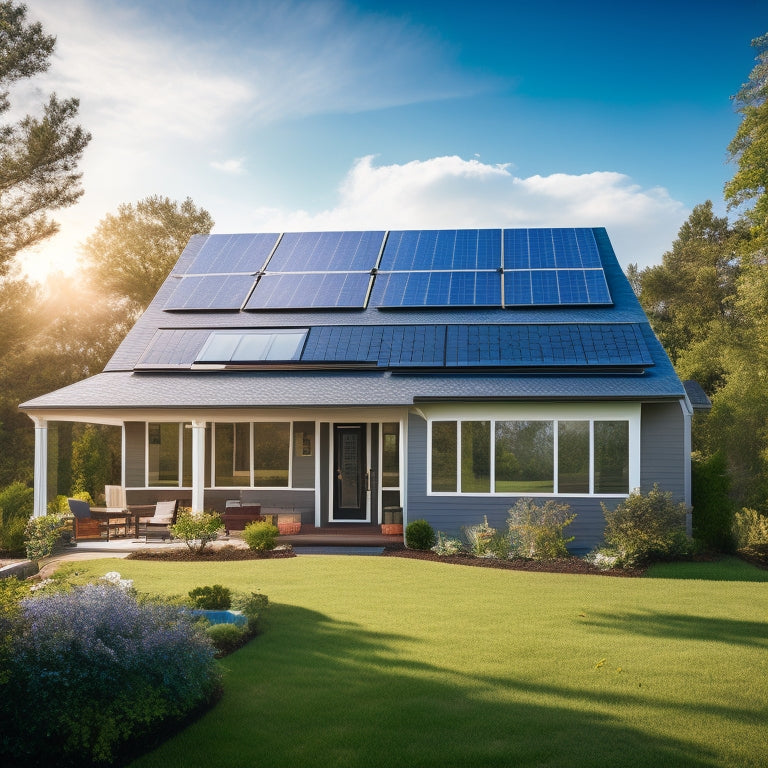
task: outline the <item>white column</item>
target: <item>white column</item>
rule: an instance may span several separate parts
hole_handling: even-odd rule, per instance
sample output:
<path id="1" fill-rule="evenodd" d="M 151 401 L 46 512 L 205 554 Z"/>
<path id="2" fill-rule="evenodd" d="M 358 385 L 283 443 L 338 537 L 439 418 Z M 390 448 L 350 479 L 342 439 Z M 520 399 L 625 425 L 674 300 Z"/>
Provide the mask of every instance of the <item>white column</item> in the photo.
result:
<path id="1" fill-rule="evenodd" d="M 47 484 L 48 430 L 47 421 L 43 418 L 32 416 L 35 427 L 34 486 L 34 504 L 33 517 L 45 516 L 47 512 Z"/>
<path id="2" fill-rule="evenodd" d="M 205 464 L 205 429 L 206 425 L 205 421 L 192 421 L 192 513 L 200 513 L 204 511 Z"/>

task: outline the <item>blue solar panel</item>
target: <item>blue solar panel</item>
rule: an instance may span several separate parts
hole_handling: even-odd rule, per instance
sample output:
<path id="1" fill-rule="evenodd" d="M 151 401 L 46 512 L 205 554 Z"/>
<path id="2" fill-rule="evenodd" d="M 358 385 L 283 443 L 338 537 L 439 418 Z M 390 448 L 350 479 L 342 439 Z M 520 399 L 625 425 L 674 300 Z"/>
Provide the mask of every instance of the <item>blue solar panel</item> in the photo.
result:
<path id="1" fill-rule="evenodd" d="M 590 304 L 612 304 L 609 290 L 606 281 L 603 269 L 588 269 L 584 271 L 588 296 Z"/>
<path id="2" fill-rule="evenodd" d="M 556 270 L 560 299 L 560 304 L 567 305 L 584 304 L 588 303 L 588 298 L 586 286 L 586 282 L 583 270 Z"/>
<path id="3" fill-rule="evenodd" d="M 188 275 L 219 273 L 256 272 L 262 268 L 278 239 L 278 234 L 249 234 L 247 235 L 210 235 L 186 272 Z"/>
<path id="4" fill-rule="evenodd" d="M 370 272 L 376 265 L 385 233 L 381 230 L 371 232 L 336 232 L 290 233 L 284 234 L 267 268 L 268 272 L 363 271 Z"/>
<path id="5" fill-rule="evenodd" d="M 300 273 L 266 274 L 261 277 L 246 306 L 245 310 L 280 309 L 315 309 L 364 308 L 371 277 L 368 273 Z"/>
<path id="6" fill-rule="evenodd" d="M 501 277 L 499 272 L 463 271 L 444 271 L 442 272 L 403 272 L 379 273 L 376 278 L 371 302 L 374 306 L 391 308 L 402 307 L 418 307 L 501 306 Z"/>
<path id="7" fill-rule="evenodd" d="M 217 310 L 239 310 L 245 301 L 253 286 L 255 279 L 252 275 L 204 275 L 183 277 L 165 304 L 164 310 L 186 310 L 190 311 Z"/>
<path id="8" fill-rule="evenodd" d="M 473 230 L 428 230 L 394 231 L 389 234 L 379 268 L 384 271 L 439 270 L 455 270 L 498 269 L 501 265 L 501 230 L 471 229 Z"/>

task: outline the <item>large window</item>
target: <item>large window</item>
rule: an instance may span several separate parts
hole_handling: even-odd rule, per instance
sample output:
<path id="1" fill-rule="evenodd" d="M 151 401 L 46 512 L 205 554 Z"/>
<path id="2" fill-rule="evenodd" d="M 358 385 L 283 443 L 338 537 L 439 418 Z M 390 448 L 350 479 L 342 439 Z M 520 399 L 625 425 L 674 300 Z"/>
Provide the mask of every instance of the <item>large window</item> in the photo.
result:
<path id="1" fill-rule="evenodd" d="M 191 430 L 178 423 L 148 423 L 147 428 L 147 485 L 151 487 L 178 487 L 182 485 L 191 485 Z"/>
<path id="2" fill-rule="evenodd" d="M 214 462 L 215 470 L 214 485 L 218 487 L 289 487 L 291 423 L 287 422 L 238 422 L 234 423 L 215 423 L 214 428 Z"/>
<path id="3" fill-rule="evenodd" d="M 530 419 L 532 420 L 435 420 L 430 423 L 431 443 L 431 493 L 560 494 L 625 494 L 629 492 L 629 420 Z"/>
<path id="4" fill-rule="evenodd" d="M 254 434 L 253 487 L 287 487 L 289 483 L 290 437 L 290 424 L 286 422 L 260 422 L 253 425 Z"/>

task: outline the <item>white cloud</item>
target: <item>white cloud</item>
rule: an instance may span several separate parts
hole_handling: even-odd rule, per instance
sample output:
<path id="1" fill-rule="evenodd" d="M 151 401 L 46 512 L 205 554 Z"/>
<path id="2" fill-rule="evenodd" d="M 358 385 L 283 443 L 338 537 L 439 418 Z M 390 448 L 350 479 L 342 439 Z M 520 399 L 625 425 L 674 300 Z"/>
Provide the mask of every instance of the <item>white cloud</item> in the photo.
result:
<path id="1" fill-rule="evenodd" d="M 234 158 L 223 161 L 211 161 L 210 166 L 216 170 L 220 171 L 227 174 L 240 175 L 245 173 L 244 158 Z"/>
<path id="2" fill-rule="evenodd" d="M 329 230 L 342 229 L 420 229 L 429 228 L 602 226 L 606 228 L 622 265 L 636 262 L 642 267 L 659 261 L 663 252 L 668 249 L 689 211 L 662 188 L 642 189 L 623 174 L 612 172 L 595 172 L 578 175 L 556 174 L 523 178 L 514 175 L 508 164 L 494 165 L 452 156 L 398 164 L 375 166 L 371 156 L 355 162 L 340 187 L 338 203 L 331 209 L 319 212 L 262 208 L 255 210 L 249 223 L 254 231 Z"/>

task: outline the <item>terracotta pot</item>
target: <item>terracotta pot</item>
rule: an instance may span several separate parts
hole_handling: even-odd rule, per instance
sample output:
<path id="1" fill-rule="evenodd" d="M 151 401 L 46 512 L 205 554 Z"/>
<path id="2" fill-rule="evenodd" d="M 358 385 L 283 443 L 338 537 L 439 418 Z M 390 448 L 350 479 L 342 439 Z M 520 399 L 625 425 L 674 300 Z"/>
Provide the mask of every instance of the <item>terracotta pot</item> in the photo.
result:
<path id="1" fill-rule="evenodd" d="M 403 524 L 381 524 L 381 533 L 384 535 L 397 535 L 403 533 Z"/>

